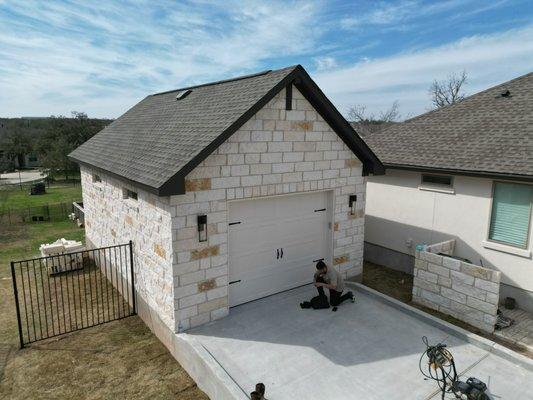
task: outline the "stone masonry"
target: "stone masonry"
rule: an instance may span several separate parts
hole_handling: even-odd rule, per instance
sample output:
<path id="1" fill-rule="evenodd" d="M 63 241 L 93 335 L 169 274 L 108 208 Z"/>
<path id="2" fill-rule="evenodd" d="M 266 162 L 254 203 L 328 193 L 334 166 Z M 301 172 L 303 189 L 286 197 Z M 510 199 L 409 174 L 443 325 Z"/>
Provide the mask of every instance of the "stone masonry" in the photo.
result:
<path id="1" fill-rule="evenodd" d="M 81 165 L 81 178 L 85 219 L 86 240 L 89 247 L 100 247 L 126 243 L 132 239 L 134 250 L 134 264 L 137 298 L 152 308 L 169 328 L 174 330 L 174 314 L 171 231 L 171 213 L 167 198 L 157 196 Z M 138 200 L 124 199 L 123 189 L 135 191 L 138 195 Z M 94 178 L 94 174 L 101 178 L 99 183 Z M 141 317 L 143 310 L 139 310 Z M 127 273 L 125 279 L 130 277 Z"/>
<path id="2" fill-rule="evenodd" d="M 283 90 L 187 176 L 185 194 L 167 197 L 159 197 L 87 167 L 81 167 L 87 242 L 93 246 L 102 246 L 133 241 L 135 263 L 137 295 L 156 312 L 165 324 L 175 333 L 228 315 L 228 202 L 233 200 L 319 191 L 331 191 L 334 197 L 332 263 L 346 278 L 362 275 L 365 196 L 366 180 L 362 175 L 362 164 L 297 89 L 293 88 L 292 111 L 285 110 L 285 90 Z M 198 214 L 207 214 L 208 242 L 198 242 L 197 219 Z M 357 195 L 356 212 L 351 215 L 347 199 L 352 193 Z M 138 200 L 123 198 L 124 188 L 138 193 Z M 102 182 L 93 179 L 94 174 L 98 174 Z"/>
<path id="3" fill-rule="evenodd" d="M 490 333 L 494 331 L 497 313 L 501 272 L 460 261 L 437 253 L 453 255 L 455 241 L 451 240 L 426 247 L 426 251 L 416 251 L 413 285 L 413 301 L 419 304 L 451 316 Z"/>
<path id="4" fill-rule="evenodd" d="M 364 233 L 365 179 L 362 175 L 362 164 L 297 89 L 293 88 L 292 110 L 285 111 L 285 91 L 283 90 L 194 170 L 188 176 L 186 182 L 187 194 L 171 197 L 175 314 L 177 329 L 187 329 L 224 316 L 228 314 L 228 249 L 227 218 L 228 202 L 232 200 L 317 191 L 332 190 L 334 194 L 333 249 L 333 265 L 345 276 L 356 276 L 362 274 L 363 239 Z M 197 214 L 207 214 L 208 228 L 208 242 L 199 243 L 196 218 Z M 357 194 L 357 210 L 354 216 L 349 213 L 348 200 L 349 194 Z"/>

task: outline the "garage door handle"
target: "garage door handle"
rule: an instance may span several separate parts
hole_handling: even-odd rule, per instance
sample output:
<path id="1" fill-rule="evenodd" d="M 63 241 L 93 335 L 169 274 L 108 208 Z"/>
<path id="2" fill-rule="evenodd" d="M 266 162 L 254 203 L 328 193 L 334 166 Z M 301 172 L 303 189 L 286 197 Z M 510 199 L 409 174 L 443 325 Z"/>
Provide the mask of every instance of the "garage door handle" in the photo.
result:
<path id="1" fill-rule="evenodd" d="M 283 248 L 281 248 L 281 258 L 283 258 Z"/>
<path id="2" fill-rule="evenodd" d="M 229 282 L 230 285 L 236 283 L 241 282 L 241 280 L 237 280 Z"/>
<path id="3" fill-rule="evenodd" d="M 280 256 L 279 252 L 279 249 L 277 249 L 277 259 L 279 259 L 279 254 Z"/>

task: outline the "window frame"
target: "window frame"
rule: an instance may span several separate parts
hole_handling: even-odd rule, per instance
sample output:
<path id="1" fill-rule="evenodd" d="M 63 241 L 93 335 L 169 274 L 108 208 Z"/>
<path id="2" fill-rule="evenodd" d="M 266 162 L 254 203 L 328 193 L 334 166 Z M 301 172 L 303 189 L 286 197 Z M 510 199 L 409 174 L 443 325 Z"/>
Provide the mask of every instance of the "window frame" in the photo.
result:
<path id="1" fill-rule="evenodd" d="M 530 246 L 531 235 L 531 231 L 533 215 L 533 200 L 530 201 L 528 226 L 525 241 L 525 245 L 521 246 L 502 241 L 496 240 L 490 238 L 490 234 L 492 223 L 493 208 L 494 204 L 494 199 L 495 189 L 497 184 L 511 184 L 528 186 L 533 188 L 533 185 L 526 183 L 521 183 L 513 181 L 495 180 L 492 182 L 491 197 L 486 237 L 485 243 L 486 241 L 489 246 L 484 246 L 491 248 L 490 244 L 494 244 L 508 247 L 511 249 L 515 249 L 523 251 L 528 251 Z"/>
<path id="2" fill-rule="evenodd" d="M 125 200 L 138 201 L 138 192 L 136 192 L 127 188 L 123 188 L 123 199 Z"/>
<path id="3" fill-rule="evenodd" d="M 454 186 L 455 180 L 453 175 L 426 173 L 422 172 L 420 175 L 420 184 L 418 185 L 418 189 L 421 190 L 439 192 L 449 194 L 455 194 L 455 190 Z M 424 182 L 424 176 L 432 176 L 448 178 L 451 180 L 449 185 L 434 183 Z"/>

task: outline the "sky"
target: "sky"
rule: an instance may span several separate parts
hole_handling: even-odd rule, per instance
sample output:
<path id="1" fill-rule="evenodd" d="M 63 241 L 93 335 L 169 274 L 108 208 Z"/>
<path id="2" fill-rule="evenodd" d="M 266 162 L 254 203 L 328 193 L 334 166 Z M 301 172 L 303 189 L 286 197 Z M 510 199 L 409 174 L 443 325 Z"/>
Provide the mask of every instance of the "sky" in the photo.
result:
<path id="1" fill-rule="evenodd" d="M 207 1 L 155 1 L 96 1 L 78 0 L 66 1 L 0 0 L 0 117 L 68 115 L 74 110 L 86 112 L 90 117 L 116 118 L 144 97 L 152 93 L 297 64 L 302 64 L 342 114 L 355 104 L 366 106 L 369 114 L 380 113 L 397 100 L 403 117 L 418 115 L 429 110 L 431 105 L 428 89 L 434 79 L 441 80 L 464 70 L 469 77 L 464 92 L 471 94 L 529 72 L 533 71 L 533 0 L 365 1 L 340 1 L 328 0 L 306 1 Z"/>

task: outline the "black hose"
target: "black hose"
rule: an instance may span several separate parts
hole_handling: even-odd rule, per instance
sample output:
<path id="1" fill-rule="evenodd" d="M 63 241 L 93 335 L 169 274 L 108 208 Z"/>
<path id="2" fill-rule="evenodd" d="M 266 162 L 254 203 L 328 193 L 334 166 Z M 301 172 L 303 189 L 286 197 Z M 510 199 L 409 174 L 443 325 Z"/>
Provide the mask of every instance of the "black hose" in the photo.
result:
<path id="1" fill-rule="evenodd" d="M 453 384 L 457 379 L 457 374 L 453 357 L 447 349 L 445 344 L 439 343 L 434 346 L 430 346 L 427 337 L 423 336 L 422 341 L 426 345 L 426 349 L 419 359 L 419 370 L 425 378 L 436 381 L 442 393 L 442 399 L 444 399 L 446 393 L 453 393 Z M 422 365 L 423 361 L 427 356 L 427 373 L 423 370 Z M 439 369 L 442 376 L 439 376 Z M 446 384 L 449 380 L 450 385 Z"/>

